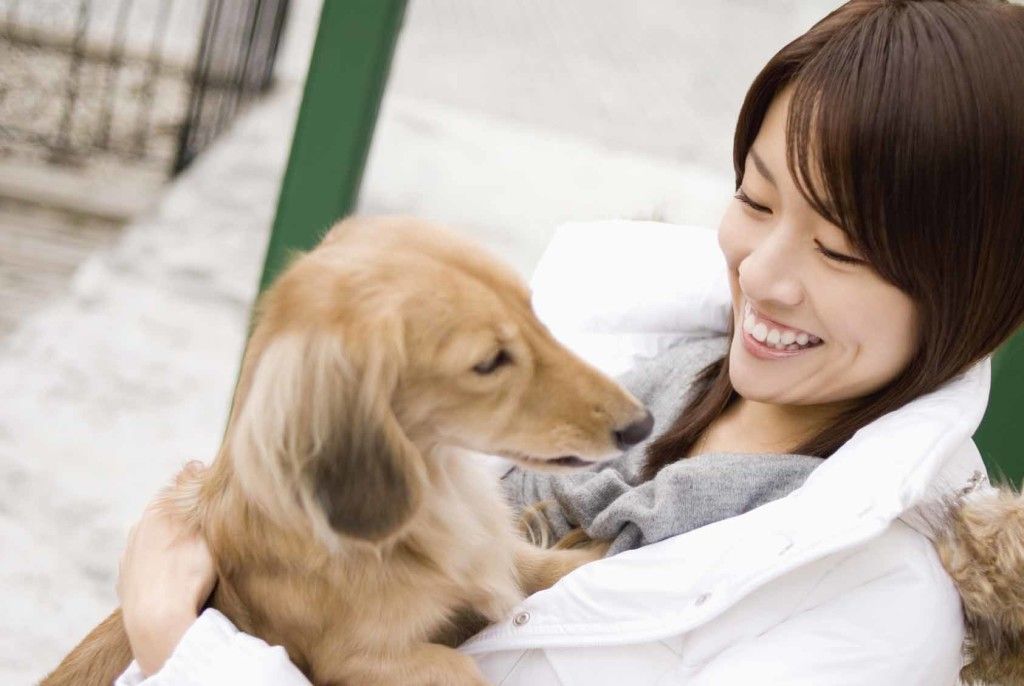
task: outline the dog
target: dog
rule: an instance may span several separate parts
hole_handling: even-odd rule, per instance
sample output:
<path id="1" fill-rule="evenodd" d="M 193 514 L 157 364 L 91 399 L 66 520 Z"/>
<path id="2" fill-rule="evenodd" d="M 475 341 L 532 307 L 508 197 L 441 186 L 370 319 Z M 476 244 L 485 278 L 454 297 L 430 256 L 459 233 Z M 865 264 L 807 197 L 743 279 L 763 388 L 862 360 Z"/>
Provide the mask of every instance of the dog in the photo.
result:
<path id="1" fill-rule="evenodd" d="M 521 600 L 605 553 L 606 542 L 568 549 L 535 547 L 521 536 L 495 475 L 479 454 L 500 455 L 526 468 L 562 471 L 591 466 L 614 457 L 651 434 L 654 418 L 634 396 L 559 343 L 533 313 L 529 288 L 501 261 L 446 227 L 414 218 L 350 216 L 334 226 L 315 249 L 294 259 L 259 301 L 223 443 L 212 466 L 194 478 L 180 479 L 165 498 L 207 540 L 219 578 L 209 604 L 226 614 L 240 629 L 286 649 L 291 660 L 316 684 L 486 684 L 472 660 L 452 647 L 482 623 L 502 621 Z M 63 661 L 43 685 L 110 684 L 127 666 L 132 654 L 117 610 Z"/>

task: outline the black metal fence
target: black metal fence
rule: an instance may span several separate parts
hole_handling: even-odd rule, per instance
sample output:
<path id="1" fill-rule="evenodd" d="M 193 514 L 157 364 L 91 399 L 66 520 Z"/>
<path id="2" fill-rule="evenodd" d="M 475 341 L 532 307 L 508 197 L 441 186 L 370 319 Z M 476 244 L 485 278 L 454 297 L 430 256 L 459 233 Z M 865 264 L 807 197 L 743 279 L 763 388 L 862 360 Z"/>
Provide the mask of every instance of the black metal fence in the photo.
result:
<path id="1" fill-rule="evenodd" d="M 244 103 L 270 86 L 273 66 L 287 10 L 287 0 L 272 2 L 264 0 L 241 2 L 234 0 L 210 0 L 204 24 L 203 36 L 192 85 L 186 124 L 182 129 L 174 170 L 181 170 L 223 129 Z"/>
<path id="2" fill-rule="evenodd" d="M 0 0 L 0 157 L 27 157 L 65 165 L 78 165 L 100 158 L 179 172 L 226 127 L 247 101 L 268 88 L 288 6 L 288 0 Z"/>

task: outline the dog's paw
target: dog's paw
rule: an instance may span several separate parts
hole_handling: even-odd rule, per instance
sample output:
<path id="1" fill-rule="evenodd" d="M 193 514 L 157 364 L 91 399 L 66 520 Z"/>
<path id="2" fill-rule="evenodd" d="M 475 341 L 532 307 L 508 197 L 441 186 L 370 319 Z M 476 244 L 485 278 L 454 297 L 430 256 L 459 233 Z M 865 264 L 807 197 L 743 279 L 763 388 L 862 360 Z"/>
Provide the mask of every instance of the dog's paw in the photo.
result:
<path id="1" fill-rule="evenodd" d="M 605 555 L 610 548 L 611 542 L 604 540 L 596 540 L 591 538 L 583 528 L 575 528 L 570 531 L 551 547 L 552 549 L 561 550 L 585 550 L 594 552 L 596 556 L 594 559 L 599 559 Z"/>

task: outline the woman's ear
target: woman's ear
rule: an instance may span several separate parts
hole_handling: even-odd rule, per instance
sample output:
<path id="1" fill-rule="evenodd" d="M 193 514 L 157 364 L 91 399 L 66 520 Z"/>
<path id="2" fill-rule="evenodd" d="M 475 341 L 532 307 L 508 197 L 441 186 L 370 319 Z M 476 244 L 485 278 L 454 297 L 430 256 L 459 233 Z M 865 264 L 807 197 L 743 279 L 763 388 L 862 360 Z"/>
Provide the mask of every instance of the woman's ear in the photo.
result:
<path id="1" fill-rule="evenodd" d="M 391 401 L 402 357 L 400 343 L 360 346 L 365 353 L 348 350 L 339 335 L 325 332 L 282 334 L 272 339 L 260 355 L 230 437 L 232 458 L 246 490 L 279 514 L 294 513 L 296 504 L 318 530 L 377 542 L 396 532 L 414 514 L 420 502 L 425 469 L 421 455 L 402 430 L 392 410 Z M 388 340 L 365 331 L 366 340 Z"/>

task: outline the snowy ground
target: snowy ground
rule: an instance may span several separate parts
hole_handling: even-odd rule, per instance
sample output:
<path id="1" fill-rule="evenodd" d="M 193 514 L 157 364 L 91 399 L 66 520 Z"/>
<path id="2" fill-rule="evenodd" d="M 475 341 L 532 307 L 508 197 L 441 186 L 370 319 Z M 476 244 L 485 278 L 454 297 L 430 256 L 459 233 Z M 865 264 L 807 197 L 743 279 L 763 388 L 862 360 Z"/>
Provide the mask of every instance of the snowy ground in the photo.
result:
<path id="1" fill-rule="evenodd" d="M 151 495 L 187 457 L 210 458 L 220 440 L 301 89 L 287 77 L 272 97 L 254 109 L 170 189 L 157 208 L 130 226 L 113 247 L 94 255 L 80 267 L 67 294 L 19 324 L 0 349 L 0 578 L 5 611 L 0 617 L 0 684 L 24 684 L 37 678 L 116 604 L 113 589 L 116 563 L 127 529 Z M 778 14 L 768 15 L 763 4 L 733 0 L 716 3 L 651 1 L 658 13 L 634 16 L 615 11 L 628 3 L 568 1 L 477 4 L 442 0 L 412 0 L 364 180 L 361 212 L 410 212 L 451 223 L 473 234 L 527 275 L 554 227 L 566 218 L 641 217 L 714 226 L 731 190 L 728 139 L 742 91 L 762 61 L 833 3 L 780 1 Z M 686 114 L 688 124 L 671 134 L 672 111 Z M 714 76 L 719 94 L 695 106 Z M 591 112 L 580 103 L 591 97 L 607 106 Z M 567 82 L 577 89 L 579 100 L 563 95 Z"/>

